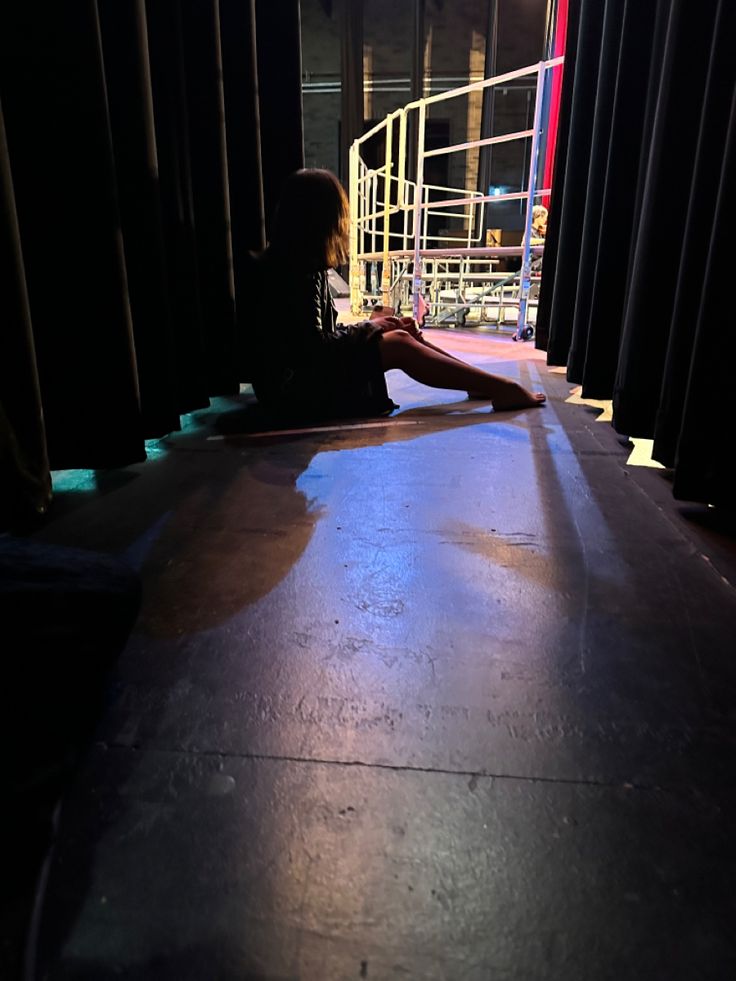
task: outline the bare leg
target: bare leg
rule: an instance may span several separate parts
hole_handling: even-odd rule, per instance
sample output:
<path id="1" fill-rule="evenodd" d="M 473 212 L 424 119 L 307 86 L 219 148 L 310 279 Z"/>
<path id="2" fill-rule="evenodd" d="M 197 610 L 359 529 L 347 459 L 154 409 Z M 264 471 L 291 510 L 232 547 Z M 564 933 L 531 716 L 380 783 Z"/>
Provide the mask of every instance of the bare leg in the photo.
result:
<path id="1" fill-rule="evenodd" d="M 421 343 L 436 352 L 452 359 L 458 362 L 463 363 L 459 358 L 449 352 L 442 349 L 428 341 L 423 334 L 421 337 L 417 338 Z M 466 393 L 471 400 L 479 399 L 483 399 L 484 397 L 481 393 L 470 390 Z"/>
<path id="2" fill-rule="evenodd" d="M 477 397 L 490 400 L 496 410 L 539 406 L 546 400 L 542 393 L 532 393 L 513 381 L 483 371 L 417 340 L 404 331 L 397 330 L 385 334 L 381 337 L 380 350 L 384 371 L 393 368 L 399 368 L 421 383 L 432 387 L 471 392 Z"/>
<path id="3" fill-rule="evenodd" d="M 442 349 L 428 341 L 423 334 L 422 337 L 417 339 L 421 342 L 420 343 L 439 354 L 443 355 L 460 363 L 466 363 L 449 352 Z"/>

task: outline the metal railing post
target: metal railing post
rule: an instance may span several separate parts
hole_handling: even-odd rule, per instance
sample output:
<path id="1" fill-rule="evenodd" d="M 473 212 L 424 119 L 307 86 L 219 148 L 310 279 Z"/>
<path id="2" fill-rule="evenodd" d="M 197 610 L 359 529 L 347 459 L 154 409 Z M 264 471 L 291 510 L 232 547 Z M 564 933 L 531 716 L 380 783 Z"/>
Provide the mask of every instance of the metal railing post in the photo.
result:
<path id="1" fill-rule="evenodd" d="M 390 244 L 391 185 L 393 121 L 389 119 L 386 126 L 385 143 L 384 196 L 383 223 L 383 254 L 381 284 L 382 305 L 391 306 L 390 294 L 391 280 L 391 265 L 389 257 Z"/>
<path id="2" fill-rule="evenodd" d="M 420 319 L 420 298 L 422 282 L 422 259 L 421 255 L 422 243 L 422 232 L 423 224 L 422 220 L 424 151 L 425 137 L 426 107 L 423 101 L 418 108 L 417 143 L 417 167 L 414 209 L 414 250 L 413 273 L 413 295 L 412 299 L 413 315 L 416 320 Z"/>
<path id="3" fill-rule="evenodd" d="M 351 310 L 353 314 L 360 315 L 362 307 L 362 297 L 360 263 L 357 258 L 358 252 L 358 223 L 360 215 L 358 172 L 359 161 L 358 146 L 354 142 L 349 149 L 349 197 L 350 219 L 350 256 L 349 277 Z"/>
<path id="4" fill-rule="evenodd" d="M 356 156 L 359 166 L 359 216 L 360 220 L 358 234 L 358 243 L 359 255 L 363 255 L 366 250 L 365 242 L 366 238 L 364 217 L 367 212 L 365 207 L 366 197 L 366 187 L 367 185 L 366 174 L 367 169 L 360 156 L 359 144 L 356 144 L 355 148 L 356 152 Z M 363 303 L 362 294 L 366 288 L 367 280 L 367 263 L 361 260 L 360 264 L 361 308 Z"/>
<path id="5" fill-rule="evenodd" d="M 406 158 L 407 126 L 406 111 L 401 108 L 399 116 L 399 131 L 398 172 L 397 205 L 403 209 L 404 203 L 406 168 Z"/>
<path id="6" fill-rule="evenodd" d="M 370 217 L 371 250 L 374 254 L 376 251 L 376 216 L 378 204 L 377 191 L 377 184 L 378 178 L 377 174 L 374 170 L 371 175 L 371 188 Z"/>
<path id="7" fill-rule="evenodd" d="M 515 340 L 524 340 L 527 326 L 527 313 L 531 273 L 531 236 L 541 132 L 545 82 L 547 73 L 545 62 L 540 62 L 538 67 L 532 140 L 531 144 L 524 238 L 519 289 L 519 308 Z"/>

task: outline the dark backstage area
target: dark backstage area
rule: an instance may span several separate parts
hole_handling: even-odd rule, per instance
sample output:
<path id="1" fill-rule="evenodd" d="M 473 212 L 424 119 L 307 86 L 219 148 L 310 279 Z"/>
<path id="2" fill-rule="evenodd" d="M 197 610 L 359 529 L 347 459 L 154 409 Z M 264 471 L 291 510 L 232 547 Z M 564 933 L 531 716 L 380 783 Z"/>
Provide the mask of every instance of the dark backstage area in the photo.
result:
<path id="1" fill-rule="evenodd" d="M 2 793 L 0 901 L 0 979 L 8 981 L 729 981 L 736 978 L 736 563 L 734 224 L 736 212 L 736 5 L 730 0 L 8 0 L 0 10 L 0 602 Z"/>

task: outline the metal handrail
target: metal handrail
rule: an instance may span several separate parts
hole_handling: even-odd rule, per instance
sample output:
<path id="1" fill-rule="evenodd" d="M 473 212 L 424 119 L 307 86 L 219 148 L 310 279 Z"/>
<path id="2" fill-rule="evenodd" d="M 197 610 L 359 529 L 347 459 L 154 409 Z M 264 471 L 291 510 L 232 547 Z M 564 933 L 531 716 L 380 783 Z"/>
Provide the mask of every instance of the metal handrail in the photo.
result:
<path id="1" fill-rule="evenodd" d="M 535 199 L 549 195 L 550 188 L 536 188 L 539 151 L 544 124 L 544 92 L 549 70 L 565 62 L 562 56 L 408 103 L 389 114 L 350 146 L 350 290 L 352 311 L 359 315 L 364 306 L 363 272 L 367 264 L 382 263 L 381 300 L 391 306 L 391 290 L 406 277 L 391 270 L 392 262 L 411 260 L 414 315 L 419 316 L 420 297 L 428 281 L 422 263 L 435 257 L 464 259 L 465 264 L 511 254 L 522 258 L 519 286 L 517 332 L 520 337 L 526 326 L 531 276 L 531 258 L 543 254 L 543 247 L 531 245 L 532 210 Z M 533 127 L 528 129 L 428 150 L 425 145 L 427 107 L 525 77 L 536 77 Z M 531 140 L 529 175 L 525 191 L 490 196 L 473 189 L 424 184 L 425 159 L 518 140 Z M 474 247 L 483 234 L 486 205 L 518 200 L 526 200 L 523 243 L 521 247 Z M 361 154 L 364 144 L 383 132 L 385 139 L 385 159 L 380 166 L 369 168 Z M 407 176 L 408 113 L 416 112 L 416 181 Z M 429 235 L 428 220 L 430 215 L 464 223 L 455 235 Z M 402 231 L 391 227 L 391 218 L 403 214 Z M 429 244 L 442 242 L 463 243 L 449 248 L 431 248 Z M 446 197 L 432 201 L 432 192 L 444 192 Z M 392 247 L 399 239 L 403 248 Z"/>

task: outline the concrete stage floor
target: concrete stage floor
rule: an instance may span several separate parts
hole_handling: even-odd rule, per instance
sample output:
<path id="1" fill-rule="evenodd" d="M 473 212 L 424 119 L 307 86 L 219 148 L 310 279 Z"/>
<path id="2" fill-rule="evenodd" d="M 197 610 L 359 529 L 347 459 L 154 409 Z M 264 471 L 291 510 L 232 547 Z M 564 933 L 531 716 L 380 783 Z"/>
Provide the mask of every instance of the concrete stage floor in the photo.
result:
<path id="1" fill-rule="evenodd" d="M 120 659 L 97 740 L 64 804 L 40 928 L 39 978 L 180 981 L 544 981 L 701 981 L 736 977 L 733 712 L 736 692 L 736 567 L 732 540 L 719 532 L 718 515 L 673 503 L 665 473 L 628 466 L 629 449 L 592 407 L 575 403 L 563 374 L 547 370 L 541 353 L 503 338 L 436 332 L 433 338 L 480 364 L 549 393 L 545 409 L 496 414 L 451 392 L 424 389 L 394 371 L 388 385 L 402 411 L 377 426 L 282 437 L 237 436 L 242 403 L 224 400 L 188 419 L 185 431 L 152 446 L 148 463 L 104 476 L 61 475 L 56 513 L 38 539 L 127 555 L 144 577 L 144 606 L 136 629 Z"/>

